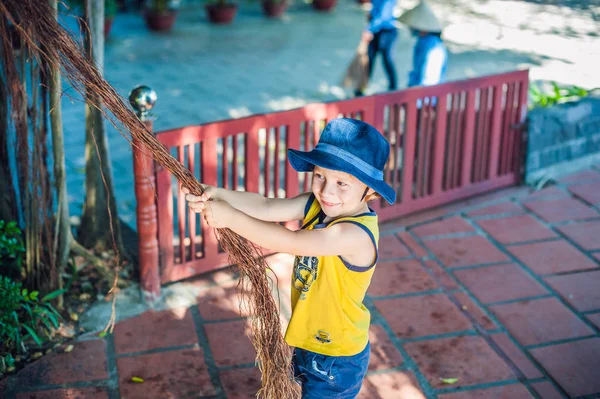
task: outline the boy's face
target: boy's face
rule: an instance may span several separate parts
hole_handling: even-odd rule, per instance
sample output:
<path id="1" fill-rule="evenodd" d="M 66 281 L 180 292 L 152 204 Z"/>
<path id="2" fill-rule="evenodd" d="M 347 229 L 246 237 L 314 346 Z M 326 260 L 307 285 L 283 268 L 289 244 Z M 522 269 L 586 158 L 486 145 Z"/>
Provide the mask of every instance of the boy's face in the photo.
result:
<path id="1" fill-rule="evenodd" d="M 331 218 L 335 218 L 354 215 L 363 210 L 366 204 L 363 198 L 367 186 L 353 176 L 347 173 L 319 167 L 315 166 L 313 173 L 312 184 L 312 191 L 316 198 L 319 202 L 324 213 Z M 371 188 L 368 193 L 372 193 Z"/>

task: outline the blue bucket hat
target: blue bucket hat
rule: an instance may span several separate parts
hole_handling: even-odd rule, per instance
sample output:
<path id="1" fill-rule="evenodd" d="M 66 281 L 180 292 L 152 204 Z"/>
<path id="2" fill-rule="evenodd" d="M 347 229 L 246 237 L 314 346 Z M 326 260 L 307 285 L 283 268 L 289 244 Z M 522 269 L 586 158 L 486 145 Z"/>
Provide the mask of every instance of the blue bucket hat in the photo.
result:
<path id="1" fill-rule="evenodd" d="M 299 172 L 311 172 L 315 166 L 347 173 L 355 177 L 382 196 L 390 204 L 394 204 L 396 197 L 396 193 L 384 180 L 384 168 L 390 154 L 390 146 L 386 139 L 372 126 L 359 120 L 344 118 L 338 118 L 329 122 L 323 131 L 315 148 L 309 152 L 305 152 L 292 149 L 288 149 L 288 157 L 292 167 Z"/>

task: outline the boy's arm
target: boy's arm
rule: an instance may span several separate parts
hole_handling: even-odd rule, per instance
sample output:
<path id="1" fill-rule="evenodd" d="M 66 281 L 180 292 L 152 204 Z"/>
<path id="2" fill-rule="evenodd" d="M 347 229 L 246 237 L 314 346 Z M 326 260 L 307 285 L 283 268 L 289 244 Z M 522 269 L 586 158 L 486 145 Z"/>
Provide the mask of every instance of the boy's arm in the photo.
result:
<path id="1" fill-rule="evenodd" d="M 236 209 L 222 201 L 212 201 L 207 204 L 206 209 L 203 213 L 208 224 L 213 227 L 228 228 L 247 239 L 258 245 L 275 251 L 288 253 L 303 256 L 318 256 L 337 255 L 342 256 L 352 263 L 369 265 L 375 259 L 375 248 L 372 240 L 362 228 L 350 223 L 339 223 L 325 229 L 292 231 L 278 224 L 259 220 Z"/>
<path id="2" fill-rule="evenodd" d="M 228 203 L 234 208 L 257 219 L 273 222 L 284 222 L 303 219 L 305 207 L 311 193 L 305 193 L 292 198 L 267 198 L 259 194 L 255 193 L 240 191 L 236 191 L 210 186 L 205 186 L 205 191 L 206 199 L 219 199 Z M 186 198 L 190 204 L 190 208 L 194 209 L 194 203 L 201 202 L 203 198 L 188 194 Z M 187 193 L 186 189 L 182 190 Z"/>

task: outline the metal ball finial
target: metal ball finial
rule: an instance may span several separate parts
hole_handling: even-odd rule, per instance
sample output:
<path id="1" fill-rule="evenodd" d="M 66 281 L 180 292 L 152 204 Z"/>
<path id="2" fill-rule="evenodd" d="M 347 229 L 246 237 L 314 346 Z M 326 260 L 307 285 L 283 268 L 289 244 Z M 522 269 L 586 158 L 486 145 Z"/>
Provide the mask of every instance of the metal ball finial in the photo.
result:
<path id="1" fill-rule="evenodd" d="M 136 86 L 129 94 L 129 99 L 130 103 L 136 111 L 139 118 L 143 121 L 149 117 L 149 112 L 154 106 L 157 99 L 157 93 L 149 87 L 144 85 Z"/>

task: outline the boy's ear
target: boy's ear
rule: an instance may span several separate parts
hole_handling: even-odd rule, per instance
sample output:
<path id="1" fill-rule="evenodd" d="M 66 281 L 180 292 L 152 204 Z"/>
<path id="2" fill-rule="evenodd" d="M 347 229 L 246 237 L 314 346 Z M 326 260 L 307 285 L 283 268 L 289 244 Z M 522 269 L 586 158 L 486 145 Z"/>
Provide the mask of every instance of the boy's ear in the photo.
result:
<path id="1" fill-rule="evenodd" d="M 373 200 L 380 199 L 381 197 L 378 193 L 371 189 L 369 189 L 369 191 L 366 196 L 365 199 L 366 202 L 369 202 Z"/>

